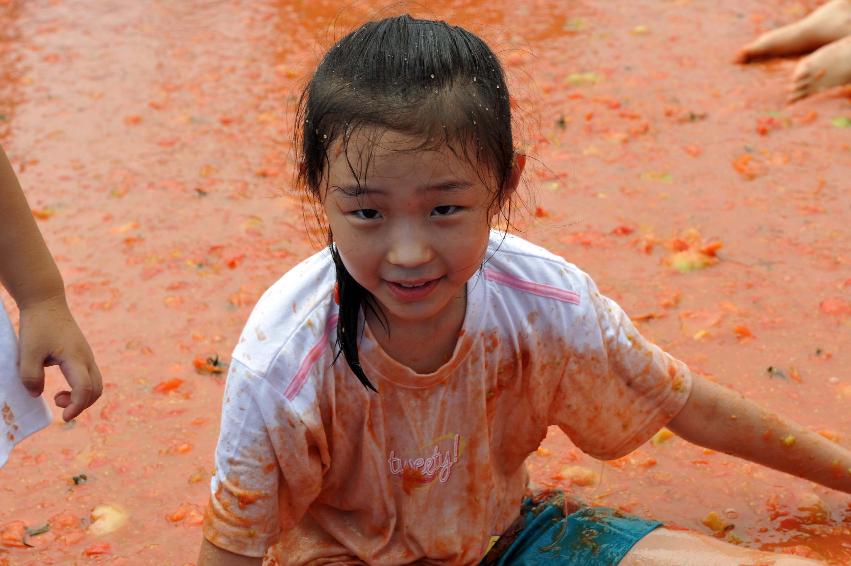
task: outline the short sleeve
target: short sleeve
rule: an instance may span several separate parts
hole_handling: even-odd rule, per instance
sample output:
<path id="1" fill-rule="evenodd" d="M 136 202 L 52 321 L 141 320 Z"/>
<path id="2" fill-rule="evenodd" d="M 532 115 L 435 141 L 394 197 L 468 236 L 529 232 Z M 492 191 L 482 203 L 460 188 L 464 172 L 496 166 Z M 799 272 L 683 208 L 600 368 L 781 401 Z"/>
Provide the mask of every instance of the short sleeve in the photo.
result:
<path id="1" fill-rule="evenodd" d="M 551 406 L 550 422 L 558 425 L 581 450 L 599 459 L 614 459 L 625 455 L 645 442 L 677 415 L 687 401 L 691 388 L 691 374 L 687 366 L 641 336 L 629 318 L 615 302 L 600 294 L 594 282 L 586 276 L 587 287 L 585 291 L 581 329 L 582 339 L 576 339 L 577 348 L 571 351 Z"/>
<path id="2" fill-rule="evenodd" d="M 205 538 L 214 545 L 239 555 L 262 557 L 268 547 L 276 542 L 282 529 L 290 529 L 296 525 L 320 491 L 322 473 L 316 450 L 311 448 L 310 435 L 296 415 L 292 414 L 286 399 L 268 386 L 267 382 L 234 359 L 229 372 L 223 405 L 220 435 L 215 455 L 216 469 L 211 482 L 212 494 L 206 511 L 203 530 Z"/>

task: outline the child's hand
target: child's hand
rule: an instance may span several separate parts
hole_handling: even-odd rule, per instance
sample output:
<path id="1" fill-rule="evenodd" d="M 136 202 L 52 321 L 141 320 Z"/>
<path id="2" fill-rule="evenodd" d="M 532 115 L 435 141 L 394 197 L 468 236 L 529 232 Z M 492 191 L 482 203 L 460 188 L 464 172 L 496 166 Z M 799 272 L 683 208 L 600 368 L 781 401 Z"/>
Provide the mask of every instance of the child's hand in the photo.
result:
<path id="1" fill-rule="evenodd" d="M 70 391 L 64 390 L 55 395 L 54 400 L 57 406 L 63 408 L 63 420 L 70 421 L 95 402 L 102 394 L 102 381 L 100 372 L 95 362 L 92 351 L 70 312 L 63 295 L 21 307 L 19 344 L 20 362 L 20 375 L 23 384 L 33 396 L 41 395 L 44 389 L 44 367 L 58 364 L 70 387 Z"/>

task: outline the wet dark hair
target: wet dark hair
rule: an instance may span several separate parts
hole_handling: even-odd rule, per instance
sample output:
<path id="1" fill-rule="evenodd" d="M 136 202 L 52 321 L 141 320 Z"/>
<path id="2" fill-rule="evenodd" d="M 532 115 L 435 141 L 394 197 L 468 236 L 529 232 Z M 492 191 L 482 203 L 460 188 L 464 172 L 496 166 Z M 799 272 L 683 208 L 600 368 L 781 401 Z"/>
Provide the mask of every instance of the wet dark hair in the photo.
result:
<path id="1" fill-rule="evenodd" d="M 511 201 L 507 188 L 514 156 L 509 96 L 502 67 L 493 51 L 478 37 L 465 29 L 439 21 L 416 19 L 407 14 L 364 24 L 335 43 L 324 56 L 301 96 L 296 122 L 297 182 L 319 203 L 329 167 L 329 147 L 339 140 L 348 158 L 348 143 L 354 132 L 365 127 L 394 131 L 424 140 L 414 150 L 448 147 L 486 175 L 494 187 L 490 206 L 500 211 L 510 211 Z M 339 316 L 337 327 L 337 358 L 342 354 L 352 371 L 365 387 L 375 390 L 359 363 L 358 342 L 360 308 L 370 309 L 386 324 L 375 299 L 347 272 L 329 230 L 329 245 L 336 269 Z M 369 156 L 358 156 L 358 164 L 348 163 L 356 177 L 368 166 Z"/>

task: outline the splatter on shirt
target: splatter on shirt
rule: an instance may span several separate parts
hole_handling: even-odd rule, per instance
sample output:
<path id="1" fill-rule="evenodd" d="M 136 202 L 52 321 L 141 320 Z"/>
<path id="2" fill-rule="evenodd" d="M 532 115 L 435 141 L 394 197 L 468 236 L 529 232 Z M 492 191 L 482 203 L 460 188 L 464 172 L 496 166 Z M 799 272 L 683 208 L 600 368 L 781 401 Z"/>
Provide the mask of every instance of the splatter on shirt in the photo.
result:
<path id="1" fill-rule="evenodd" d="M 580 449 L 600 459 L 615 459 L 638 447 L 675 416 L 687 400 L 692 380 L 687 367 L 641 337 L 619 306 L 599 293 L 593 281 L 574 265 L 520 238 L 492 232 L 485 267 L 467 282 L 467 314 L 452 358 L 432 374 L 418 374 L 385 354 L 366 326 L 359 348 L 365 374 L 378 386 L 378 394 L 365 390 L 341 358 L 334 364 L 338 307 L 334 299 L 335 271 L 328 251 L 320 252 L 296 266 L 267 291 L 256 306 L 235 350 L 226 388 L 212 493 L 205 520 L 204 536 L 219 547 L 248 556 L 262 556 L 267 550 L 283 564 L 408 564 L 475 564 L 482 558 L 491 535 L 501 533 L 515 518 L 528 481 L 524 460 L 543 441 L 549 425 L 559 425 Z"/>

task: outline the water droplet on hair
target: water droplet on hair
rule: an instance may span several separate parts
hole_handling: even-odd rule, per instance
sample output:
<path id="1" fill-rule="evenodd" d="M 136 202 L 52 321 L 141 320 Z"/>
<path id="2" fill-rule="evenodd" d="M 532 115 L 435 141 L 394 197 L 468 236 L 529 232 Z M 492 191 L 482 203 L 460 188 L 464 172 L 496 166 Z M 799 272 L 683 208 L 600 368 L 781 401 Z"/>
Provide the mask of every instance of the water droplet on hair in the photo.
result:
<path id="1" fill-rule="evenodd" d="M 433 75 L 432 73 L 430 76 L 431 79 L 434 79 L 435 77 L 434 73 Z"/>

